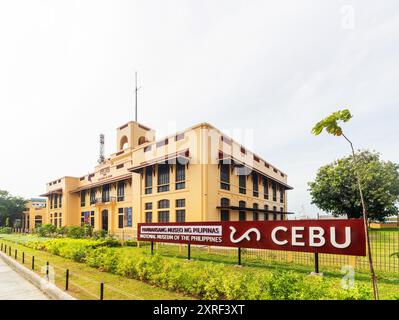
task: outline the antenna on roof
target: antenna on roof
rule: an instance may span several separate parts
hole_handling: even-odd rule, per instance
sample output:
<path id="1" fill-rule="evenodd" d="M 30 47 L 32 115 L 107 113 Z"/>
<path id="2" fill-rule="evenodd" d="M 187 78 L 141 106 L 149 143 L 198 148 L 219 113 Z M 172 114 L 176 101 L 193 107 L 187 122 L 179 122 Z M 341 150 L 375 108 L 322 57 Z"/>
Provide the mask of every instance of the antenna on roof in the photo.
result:
<path id="1" fill-rule="evenodd" d="M 137 112 L 138 102 L 137 104 L 138 90 L 142 87 L 138 87 L 137 82 L 137 70 L 135 73 L 135 120 L 137 123 Z"/>
<path id="2" fill-rule="evenodd" d="M 105 161 L 104 152 L 104 146 L 105 138 L 104 134 L 100 134 L 100 153 L 98 161 L 99 164 L 101 164 Z"/>

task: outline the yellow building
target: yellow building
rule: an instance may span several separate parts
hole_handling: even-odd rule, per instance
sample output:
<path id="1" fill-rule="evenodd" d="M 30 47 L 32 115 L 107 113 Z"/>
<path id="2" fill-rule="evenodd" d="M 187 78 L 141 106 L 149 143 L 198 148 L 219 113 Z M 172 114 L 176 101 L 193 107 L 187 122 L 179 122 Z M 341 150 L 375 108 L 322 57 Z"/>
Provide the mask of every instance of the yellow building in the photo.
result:
<path id="1" fill-rule="evenodd" d="M 287 212 L 287 190 L 292 189 L 287 183 L 287 175 L 221 132 L 210 124 L 202 123 L 156 141 L 155 131 L 136 122 L 132 121 L 117 129 L 117 152 L 113 154 L 97 165 L 92 173 L 81 177 L 64 177 L 47 183 L 47 192 L 41 196 L 48 197 L 46 223 L 51 223 L 57 226 L 74 225 L 89 223 L 97 230 L 103 229 L 114 235 L 136 237 L 138 222 L 163 222 L 285 219 Z"/>
<path id="2" fill-rule="evenodd" d="M 22 220 L 22 228 L 27 229 L 33 229 L 41 225 L 47 221 L 47 212 L 48 212 L 47 208 L 46 199 L 40 198 L 31 198 L 26 205 L 26 209 L 23 213 Z"/>

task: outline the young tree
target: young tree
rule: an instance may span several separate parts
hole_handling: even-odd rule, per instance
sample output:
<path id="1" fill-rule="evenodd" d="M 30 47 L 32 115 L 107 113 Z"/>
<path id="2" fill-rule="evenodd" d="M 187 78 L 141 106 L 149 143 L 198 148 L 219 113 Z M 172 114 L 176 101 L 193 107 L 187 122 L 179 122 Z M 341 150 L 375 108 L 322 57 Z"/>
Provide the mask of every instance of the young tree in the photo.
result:
<path id="1" fill-rule="evenodd" d="M 336 161 L 334 163 L 321 167 L 318 171 L 315 181 L 309 183 L 312 202 L 320 208 L 337 216 L 343 214 L 347 214 L 348 218 L 362 218 L 362 210 L 359 191 L 355 172 L 353 155 Z M 368 151 L 356 152 L 357 164 L 357 169 L 361 177 L 363 192 L 369 221 L 384 221 L 386 217 L 397 214 L 398 210 L 396 205 L 399 199 L 399 165 L 391 162 L 382 161 L 378 153 Z"/>
<path id="2" fill-rule="evenodd" d="M 349 110 L 345 109 L 333 113 L 319 122 L 313 127 L 312 132 L 316 136 L 320 134 L 324 129 L 330 134 L 340 137 L 342 136 L 350 145 L 352 152 L 353 159 L 354 163 L 354 171 L 356 176 L 357 184 L 359 191 L 360 198 L 365 232 L 367 244 L 368 251 L 368 255 L 370 271 L 373 287 L 374 299 L 378 300 L 379 298 L 377 282 L 374 269 L 368 229 L 368 220 L 364 198 L 363 193 L 362 184 L 360 174 L 358 168 L 358 160 L 355 153 L 355 150 L 351 141 L 343 132 L 343 129 L 339 126 L 338 122 L 342 122 L 347 123 L 352 117 L 352 116 Z"/>

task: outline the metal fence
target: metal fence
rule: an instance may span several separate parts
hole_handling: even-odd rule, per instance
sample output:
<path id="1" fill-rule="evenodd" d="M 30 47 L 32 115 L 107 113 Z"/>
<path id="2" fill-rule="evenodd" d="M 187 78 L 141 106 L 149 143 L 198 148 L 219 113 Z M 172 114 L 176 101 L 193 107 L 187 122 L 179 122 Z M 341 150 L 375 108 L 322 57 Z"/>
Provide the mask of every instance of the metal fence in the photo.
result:
<path id="1" fill-rule="evenodd" d="M 370 234 L 374 267 L 377 272 L 399 273 L 399 257 L 392 254 L 399 252 L 399 230 L 397 231 L 371 231 Z M 290 263 L 305 266 L 314 266 L 315 262 L 315 255 L 311 253 L 254 249 L 241 249 L 241 256 L 243 263 L 248 265 L 253 264 L 258 264 L 264 262 Z M 324 254 L 319 254 L 318 257 L 321 273 L 323 268 L 334 269 L 339 269 L 343 266 L 350 265 L 359 271 L 369 271 L 368 257 L 358 257 L 342 255 Z M 204 259 L 235 263 L 237 260 L 237 249 L 233 248 L 210 246 L 191 246 L 191 254 L 192 258 Z M 186 255 L 185 249 L 185 245 L 173 245 L 164 243 L 156 245 L 161 249 L 160 254 L 182 255 Z"/>

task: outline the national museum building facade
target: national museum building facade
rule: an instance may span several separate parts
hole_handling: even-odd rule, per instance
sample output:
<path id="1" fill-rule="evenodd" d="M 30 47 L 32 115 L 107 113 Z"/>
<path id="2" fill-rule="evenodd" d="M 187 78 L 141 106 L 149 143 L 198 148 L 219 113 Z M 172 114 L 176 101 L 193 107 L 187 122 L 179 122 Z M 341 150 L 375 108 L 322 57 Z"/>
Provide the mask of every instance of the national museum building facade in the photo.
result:
<path id="1" fill-rule="evenodd" d="M 91 224 L 95 230 L 106 230 L 110 235 L 135 237 L 138 223 L 211 221 L 266 220 L 274 220 L 287 219 L 287 190 L 293 189 L 287 183 L 287 175 L 238 143 L 208 123 L 201 123 L 156 141 L 155 131 L 137 122 L 131 121 L 117 129 L 117 152 L 101 160 L 90 174 L 79 177 L 65 177 L 54 180 L 46 184 L 46 193 L 40 196 L 47 198 L 46 206 L 40 210 L 41 217 L 24 217 L 24 227 L 30 229 L 38 225 L 33 219 L 42 223 L 50 223 L 58 227 L 74 225 Z"/>

